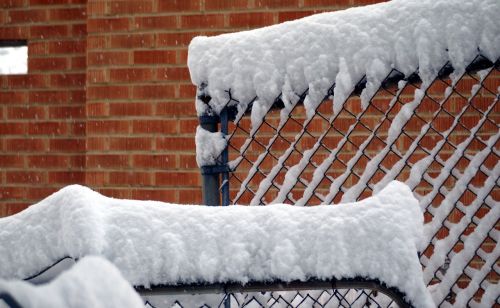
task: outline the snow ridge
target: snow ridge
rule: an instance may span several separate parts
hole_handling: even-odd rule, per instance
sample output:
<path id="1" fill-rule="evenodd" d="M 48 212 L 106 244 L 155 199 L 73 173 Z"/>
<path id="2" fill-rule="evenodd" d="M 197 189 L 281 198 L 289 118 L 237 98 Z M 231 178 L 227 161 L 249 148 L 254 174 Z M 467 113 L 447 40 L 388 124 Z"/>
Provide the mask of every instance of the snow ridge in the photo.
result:
<path id="1" fill-rule="evenodd" d="M 494 62 L 500 55 L 500 5 L 497 0 L 397 0 L 384 3 L 311 16 L 297 20 L 255 30 L 209 37 L 195 37 L 189 46 L 188 63 L 193 84 L 198 85 L 199 93 L 211 96 L 209 108 L 218 114 L 229 100 L 227 91 L 231 89 L 231 99 L 247 103 L 257 97 L 262 110 L 267 110 L 282 92 L 282 97 L 290 97 L 310 89 L 304 101 L 307 114 L 311 115 L 331 86 L 335 83 L 334 98 L 334 112 L 339 110 L 357 81 L 366 76 L 367 84 L 365 96 L 370 96 L 392 68 L 408 76 L 418 69 L 423 82 L 428 82 L 447 61 L 459 72 L 477 55 L 477 50 Z M 200 115 L 207 111 L 207 106 L 197 99 L 197 110 Z"/>
<path id="2" fill-rule="evenodd" d="M 289 205 L 212 207 L 179 205 L 150 201 L 122 200 L 105 197 L 85 187 L 74 185 L 65 188 L 18 214 L 0 219 L 0 277 L 20 279 L 32 275 L 65 256 L 79 258 L 91 254 L 103 256 L 114 264 L 131 284 L 147 286 L 157 284 L 236 282 L 283 280 L 308 280 L 311 276 L 319 279 L 363 277 L 377 279 L 389 286 L 400 288 L 417 307 L 433 307 L 432 300 L 423 282 L 422 270 L 417 255 L 417 244 L 423 232 L 423 217 L 417 201 L 407 186 L 399 182 L 392 182 L 377 195 L 354 204 L 343 204 L 335 206 L 295 207 Z"/>

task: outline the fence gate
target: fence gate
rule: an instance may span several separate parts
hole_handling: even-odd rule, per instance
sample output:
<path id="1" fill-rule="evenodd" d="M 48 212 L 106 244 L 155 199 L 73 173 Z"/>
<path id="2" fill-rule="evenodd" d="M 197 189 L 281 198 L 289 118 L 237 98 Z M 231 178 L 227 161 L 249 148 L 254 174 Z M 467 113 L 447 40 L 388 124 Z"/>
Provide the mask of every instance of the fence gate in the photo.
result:
<path id="1" fill-rule="evenodd" d="M 290 203 L 299 206 L 351 202 L 371 196 L 392 180 L 403 181 L 412 188 L 425 214 L 425 237 L 420 258 L 424 271 L 424 278 L 437 305 L 476 306 L 489 307 L 499 304 L 500 248 L 497 244 L 500 237 L 500 196 L 499 127 L 500 60 L 493 63 L 479 54 L 470 64 L 465 72 L 456 72 L 449 64 L 444 66 L 429 85 L 422 83 L 417 72 L 408 77 L 395 70 L 390 72 L 365 109 L 359 96 L 366 83 L 365 77 L 359 81 L 339 113 L 334 113 L 332 99 L 335 85 L 331 86 L 312 118 L 307 118 L 302 102 L 308 92 L 296 93 L 298 102 L 287 109 L 279 96 L 257 127 L 250 127 L 249 114 L 256 99 L 250 102 L 237 102 L 231 96 L 231 89 L 227 89 L 229 99 L 220 116 L 200 116 L 200 125 L 211 132 L 219 130 L 228 135 L 228 145 L 215 166 L 202 167 L 205 203 L 210 205 Z M 276 301 L 282 301 L 286 307 L 296 307 L 307 300 L 307 307 L 354 307 L 366 305 L 374 296 L 373 291 L 359 290 L 326 290 L 313 292 L 272 292 L 256 295 L 248 294 L 245 298 L 258 302 L 259 307 L 273 307 Z M 243 103 L 248 106 L 247 114 L 237 119 L 235 105 Z M 374 298 L 374 307 L 387 307 L 393 305 L 389 302 L 378 303 Z M 240 300 L 238 306 L 247 307 L 249 300 Z M 201 96 L 201 101 L 208 102 L 211 97 Z"/>

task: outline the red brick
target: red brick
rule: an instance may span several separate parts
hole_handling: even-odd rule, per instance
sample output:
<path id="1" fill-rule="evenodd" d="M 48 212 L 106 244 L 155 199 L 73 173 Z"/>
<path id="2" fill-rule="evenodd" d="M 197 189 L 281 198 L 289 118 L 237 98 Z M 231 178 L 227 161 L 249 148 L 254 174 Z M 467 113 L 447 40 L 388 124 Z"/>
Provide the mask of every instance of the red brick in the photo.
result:
<path id="1" fill-rule="evenodd" d="M 27 130 L 26 128 L 26 124 L 22 122 L 16 122 L 6 123 L 0 122 L 0 135 L 21 135 L 25 134 Z"/>
<path id="2" fill-rule="evenodd" d="M 197 169 L 198 167 L 195 154 L 190 154 L 192 155 L 180 155 L 180 157 L 179 168 L 184 169 Z"/>
<path id="3" fill-rule="evenodd" d="M 13 171 L 11 172 L 7 172 L 6 175 L 6 179 L 8 183 L 39 183 L 43 181 L 44 179 L 44 175 L 42 172 L 26 171 Z"/>
<path id="4" fill-rule="evenodd" d="M 198 119 L 183 119 L 178 121 L 181 123 L 179 124 L 180 128 L 180 133 L 191 133 L 194 135 L 196 131 L 196 127 L 200 124 L 199 123 Z"/>
<path id="5" fill-rule="evenodd" d="M 116 65 L 120 65 L 129 64 L 129 52 L 125 51 L 117 52 L 119 51 L 107 52 L 99 51 L 97 52 L 88 52 L 87 57 L 87 62 L 89 66 Z"/>
<path id="6" fill-rule="evenodd" d="M 146 120 L 137 120 L 133 121 L 133 133 L 150 133 L 169 134 L 178 133 L 177 124 L 177 120 L 154 120 L 148 119 Z"/>
<path id="7" fill-rule="evenodd" d="M 54 153 L 57 152 L 81 152 L 85 150 L 85 140 L 83 139 L 72 138 L 70 139 L 54 139 L 50 140 L 49 145 L 50 151 Z"/>
<path id="8" fill-rule="evenodd" d="M 56 74 L 50 75 L 50 85 L 53 87 L 81 87 L 85 86 L 86 76 L 85 74 L 78 73 L 74 74 L 70 73 L 59 73 L 61 74 Z"/>
<path id="9" fill-rule="evenodd" d="M 179 93 L 178 97 L 181 98 L 194 98 L 196 94 L 196 88 L 194 85 L 188 84 L 190 85 L 180 85 L 179 88 Z"/>
<path id="10" fill-rule="evenodd" d="M 66 91 L 33 91 L 29 93 L 29 98 L 30 102 L 35 103 L 66 103 L 70 100 L 69 93 Z"/>
<path id="11" fill-rule="evenodd" d="M 71 57 L 70 62 L 70 68 L 74 70 L 80 69 L 84 69 L 87 67 L 86 64 L 86 57 L 84 56 L 77 56 L 75 57 Z"/>
<path id="12" fill-rule="evenodd" d="M 86 21 L 85 23 L 73 24 L 72 23 L 70 32 L 73 36 L 78 37 L 86 37 L 88 32 L 87 31 L 87 26 Z"/>
<path id="13" fill-rule="evenodd" d="M 165 137 L 161 138 L 156 138 L 157 149 L 163 150 L 182 151 L 194 151 L 195 147 L 194 138 L 190 137 Z"/>
<path id="14" fill-rule="evenodd" d="M 28 157 L 28 167 L 33 168 L 45 168 L 49 169 L 58 168 L 65 168 L 69 167 L 69 158 L 64 155 L 42 155 L 38 156 L 32 156 Z"/>
<path id="15" fill-rule="evenodd" d="M 250 8 L 249 7 L 249 1 L 247 0 L 210 0 L 205 2 L 205 9 L 208 10 L 214 10 L 218 11 L 223 10 L 246 9 Z"/>
<path id="16" fill-rule="evenodd" d="M 129 156 L 127 155 L 108 154 L 104 155 L 94 155 L 88 154 L 86 158 L 86 168 L 100 168 L 104 169 L 129 167 Z"/>
<path id="17" fill-rule="evenodd" d="M 29 199 L 36 200 L 40 200 L 45 198 L 60 189 L 61 188 L 49 187 L 29 187 L 26 189 L 27 193 L 27 198 Z"/>
<path id="18" fill-rule="evenodd" d="M 157 69 L 157 80 L 178 81 L 188 81 L 190 80 L 190 76 L 189 71 L 187 67 L 169 67 L 165 68 L 161 68 Z"/>
<path id="19" fill-rule="evenodd" d="M 47 43 L 48 46 L 49 54 L 57 54 L 78 53 L 84 53 L 86 49 L 86 41 L 84 40 L 71 40 L 65 41 L 59 40 L 57 41 L 52 41 Z"/>
<path id="20" fill-rule="evenodd" d="M 229 26 L 243 28 L 243 27 L 250 28 L 272 25 L 274 22 L 272 13 L 238 13 L 234 14 L 229 14 Z"/>
<path id="21" fill-rule="evenodd" d="M 20 199 L 24 197 L 25 188 L 21 187 L 0 187 L 0 200 Z"/>
<path id="22" fill-rule="evenodd" d="M 89 33 L 98 32 L 105 32 L 122 31 L 129 30 L 129 18 L 105 18 L 103 19 L 89 19 L 87 22 L 87 30 Z"/>
<path id="23" fill-rule="evenodd" d="M 160 190 L 136 189 L 131 191 L 131 198 L 133 199 L 144 200 L 151 200 L 167 202 L 175 202 L 176 199 L 175 194 L 175 190 Z"/>
<path id="24" fill-rule="evenodd" d="M 198 205 L 203 203 L 201 202 L 203 202 L 201 189 L 196 189 L 192 190 L 179 190 L 179 198 L 178 202 L 181 204 L 194 204 Z"/>
<path id="25" fill-rule="evenodd" d="M 37 71 L 58 70 L 63 70 L 68 68 L 68 62 L 66 58 L 30 58 L 32 59 L 28 59 L 28 66 L 30 71 Z"/>
<path id="26" fill-rule="evenodd" d="M 340 0 L 332 2 L 331 0 L 304 0 L 304 6 L 307 7 L 321 7 L 330 6 L 330 7 L 334 6 L 338 7 L 339 6 L 343 6 L 347 7 L 348 6 L 350 1 L 348 0 Z"/>
<path id="27" fill-rule="evenodd" d="M 176 55 L 175 51 L 167 50 L 143 50 L 139 51 L 134 51 L 134 64 L 171 64 L 176 62 Z"/>
<path id="28" fill-rule="evenodd" d="M 86 107 L 86 112 L 88 117 L 101 117 L 109 115 L 109 104 L 105 103 L 87 103 L 85 107 Z"/>
<path id="29" fill-rule="evenodd" d="M 103 68 L 96 68 L 94 69 L 88 69 L 87 72 L 87 81 L 92 84 L 93 83 L 103 83 L 107 81 L 109 81 L 106 75 L 106 72 L 107 70 Z"/>
<path id="30" fill-rule="evenodd" d="M 107 38 L 106 36 L 102 36 L 90 35 L 87 38 L 87 48 L 90 50 L 100 49 L 104 49 L 106 46 Z"/>
<path id="31" fill-rule="evenodd" d="M 157 46 L 162 47 L 186 46 L 188 46 L 192 39 L 196 36 L 200 35 L 199 33 L 195 32 L 184 32 L 180 33 L 161 33 L 157 34 L 157 40 L 156 42 Z M 187 62 L 182 63 L 185 65 L 186 63 Z"/>
<path id="32" fill-rule="evenodd" d="M 133 168 L 148 169 L 161 169 L 172 168 L 176 167 L 176 159 L 175 155 L 158 154 L 156 155 L 135 155 L 132 157 L 133 163 Z"/>
<path id="33" fill-rule="evenodd" d="M 80 171 L 55 171 L 53 172 L 49 172 L 48 176 L 48 180 L 50 183 L 59 184 L 73 184 L 84 183 L 85 179 L 85 173 Z"/>
<path id="34" fill-rule="evenodd" d="M 171 12 L 192 11 L 196 11 L 200 10 L 201 6 L 200 4 L 201 0 L 193 0 L 189 1 L 183 0 L 158 0 L 158 7 L 159 11 L 171 13 Z"/>
<path id="35" fill-rule="evenodd" d="M 152 109 L 152 103 L 135 103 L 131 102 L 129 103 L 114 103 L 110 104 L 109 109 L 110 115 L 123 116 L 147 116 L 153 114 Z"/>
<path id="36" fill-rule="evenodd" d="M 24 7 L 26 6 L 25 1 L 26 0 L 2 0 L 4 1 L 0 2 L 0 8 L 13 8 Z"/>
<path id="37" fill-rule="evenodd" d="M 18 91 L 9 91 L 1 92 L 0 90 L 0 103 L 10 103 L 25 104 L 28 100 L 28 92 L 25 92 L 17 90 Z"/>
<path id="38" fill-rule="evenodd" d="M 34 152 L 38 152 L 46 150 L 46 146 L 44 140 L 40 139 L 35 139 L 30 137 L 29 139 L 7 139 L 5 140 L 6 148 L 7 151 L 13 151 Z"/>
<path id="39" fill-rule="evenodd" d="M 107 6 L 107 2 L 103 1 L 94 1 L 82 0 L 88 3 L 86 3 L 87 11 L 88 15 L 94 17 L 98 16 L 100 17 L 106 15 L 108 7 Z"/>
<path id="40" fill-rule="evenodd" d="M 43 22 L 47 21 L 47 12 L 44 10 L 31 9 L 27 10 L 21 10 L 9 11 L 7 15 L 7 19 L 8 23 L 13 23 L 11 24 L 20 23 L 24 23 Z"/>
<path id="41" fill-rule="evenodd" d="M 25 202 L 18 202 L 16 199 L 16 202 L 9 203 L 5 203 L 3 207 L 5 209 L 4 211 L 5 215 L 13 215 L 18 213 L 24 210 L 30 206 L 31 205 Z M 0 211 L 3 211 L 2 207 L 0 207 Z"/>
<path id="42" fill-rule="evenodd" d="M 57 135 L 66 134 L 67 132 L 67 127 L 66 123 L 60 122 L 38 122 L 36 123 L 29 123 L 28 129 L 28 133 L 31 135 Z"/>
<path id="43" fill-rule="evenodd" d="M 145 17 L 135 17 L 134 22 L 134 28 L 144 30 L 156 29 L 160 30 L 173 29 L 177 28 L 177 16 L 147 16 Z"/>
<path id="44" fill-rule="evenodd" d="M 86 150 L 90 152 L 91 151 L 107 151 L 109 150 L 108 141 L 108 137 L 99 136 L 97 137 L 91 137 L 92 133 L 91 135 L 90 132 L 86 138 Z"/>
<path id="45" fill-rule="evenodd" d="M 109 13 L 114 15 L 125 14 L 129 14 L 148 13 L 152 12 L 153 4 L 151 0 L 123 0 L 119 1 L 108 1 Z"/>
<path id="46" fill-rule="evenodd" d="M 299 1 L 297 0 L 255 0 L 255 4 L 256 8 L 278 8 L 291 7 L 295 7 L 295 8 L 299 6 Z"/>
<path id="47" fill-rule="evenodd" d="M 200 185 L 200 174 L 197 172 L 181 172 L 176 170 L 175 172 L 163 171 L 165 172 L 157 172 L 155 175 L 155 181 L 156 185 L 180 186 L 196 186 Z"/>
<path id="48" fill-rule="evenodd" d="M 106 184 L 109 183 L 109 174 L 108 172 L 90 171 L 86 171 L 85 174 L 85 181 L 86 185 L 96 186 L 97 185 L 101 186 Z"/>
<path id="49" fill-rule="evenodd" d="M 150 173 L 133 171 L 131 172 L 110 172 L 109 177 L 109 184 L 121 185 L 136 186 L 152 186 L 152 177 Z"/>
<path id="50" fill-rule="evenodd" d="M 70 135 L 80 136 L 84 136 L 86 132 L 86 122 L 78 121 L 72 122 L 74 121 L 70 122 L 71 129 L 71 133 Z"/>
<path id="51" fill-rule="evenodd" d="M 56 21 L 65 20 L 72 21 L 86 18 L 86 8 L 80 8 L 82 7 L 78 8 L 61 8 L 53 9 L 49 11 L 50 21 Z"/>
<path id="52" fill-rule="evenodd" d="M 29 29 L 27 26 L 21 26 L 9 27 L 4 26 L 0 27 L 0 38 L 17 39 L 25 39 L 28 37 Z"/>
<path id="53" fill-rule="evenodd" d="M 68 26 L 64 25 L 46 25 L 42 26 L 31 26 L 30 29 L 30 34 L 31 38 L 47 39 L 50 38 L 58 38 L 68 36 L 69 32 Z"/>
<path id="54" fill-rule="evenodd" d="M 181 28 L 183 29 L 196 28 L 194 29 L 207 28 L 220 28 L 224 27 L 224 16 L 219 14 L 214 14 L 208 15 L 205 14 L 201 15 L 189 15 L 181 16 Z"/>
<path id="55" fill-rule="evenodd" d="M 29 0 L 29 4 L 32 5 L 45 5 L 62 4 L 68 4 L 68 0 Z"/>
<path id="56" fill-rule="evenodd" d="M 8 155 L 0 154 L 0 167 L 5 168 L 16 168 L 23 167 L 24 165 L 24 157 L 19 155 Z"/>
<path id="57" fill-rule="evenodd" d="M 110 37 L 110 48 L 137 48 L 154 47 L 154 34 L 150 33 L 148 34 L 134 34 L 118 35 L 114 35 Z"/>
<path id="58" fill-rule="evenodd" d="M 161 99 L 167 97 L 173 97 L 175 94 L 175 89 L 173 85 L 145 85 L 143 86 L 133 86 L 133 92 L 132 97 L 136 99 Z"/>
<path id="59" fill-rule="evenodd" d="M 313 11 L 291 11 L 287 12 L 278 12 L 278 22 L 281 23 L 288 21 L 299 19 L 304 17 L 309 16 L 315 13 L 317 13 Z"/>
<path id="60" fill-rule="evenodd" d="M 129 133 L 129 121 L 114 121 L 108 120 L 106 121 L 87 121 L 87 133 L 101 133 L 106 134 L 125 133 Z"/>
<path id="61" fill-rule="evenodd" d="M 152 140 L 149 138 L 123 137 L 125 138 L 109 138 L 109 149 L 112 151 L 151 151 L 152 147 Z"/>
<path id="62" fill-rule="evenodd" d="M 91 87 L 87 89 L 87 97 L 89 100 L 100 99 L 124 99 L 129 97 L 129 87 L 123 86 L 103 86 L 99 87 Z"/>
<path id="63" fill-rule="evenodd" d="M 153 70 L 150 68 L 123 68 L 119 69 L 111 69 L 109 74 L 111 82 L 128 82 L 147 81 L 151 81 L 153 78 Z"/>
<path id="64" fill-rule="evenodd" d="M 43 88 L 47 86 L 45 75 L 39 74 L 31 74 L 29 75 L 13 75 L 8 77 L 7 81 L 8 87 L 12 89 L 23 88 Z"/>

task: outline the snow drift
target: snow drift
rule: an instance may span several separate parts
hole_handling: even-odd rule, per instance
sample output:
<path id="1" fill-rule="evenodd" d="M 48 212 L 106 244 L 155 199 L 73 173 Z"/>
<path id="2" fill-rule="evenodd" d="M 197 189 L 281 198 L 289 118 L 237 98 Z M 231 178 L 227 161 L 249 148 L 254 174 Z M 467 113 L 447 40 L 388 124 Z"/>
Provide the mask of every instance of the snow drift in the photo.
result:
<path id="1" fill-rule="evenodd" d="M 500 55 L 500 2 L 496 0 L 395 0 L 384 3 L 311 16 L 301 19 L 255 30 L 209 37 L 200 36 L 193 39 L 189 47 L 188 62 L 192 82 L 198 86 L 199 93 L 211 96 L 210 109 L 218 114 L 231 98 L 240 102 L 238 106 L 241 112 L 254 97 L 259 97 L 253 106 L 252 119 L 260 119 L 281 92 L 285 106 L 296 103 L 299 95 L 309 88 L 308 94 L 304 102 L 308 115 L 312 115 L 315 108 L 321 101 L 334 83 L 334 111 L 338 112 L 356 83 L 366 74 L 367 86 L 361 96 L 364 102 L 374 93 L 383 79 L 394 68 L 408 76 L 418 69 L 420 77 L 425 82 L 433 79 L 440 68 L 449 61 L 457 71 L 462 71 L 479 52 L 494 62 Z M 202 114 L 207 112 L 207 105 L 197 99 L 197 113 Z"/>
<path id="2" fill-rule="evenodd" d="M 135 291 L 123 277 L 113 264 L 101 257 L 93 256 L 89 256 L 82 259 L 69 270 L 64 272 L 54 280 L 47 284 L 36 286 L 23 281 L 8 281 L 0 279 L 0 293 L 5 292 L 9 294 L 24 308 L 48 307 L 55 308 L 68 308 L 91 307 L 98 308 L 119 307 L 140 308 L 144 307 L 142 300 Z"/>
<path id="3" fill-rule="evenodd" d="M 121 200 L 106 197 L 85 187 L 74 185 L 66 187 L 18 214 L 0 219 L 0 278 L 27 278 L 65 256 L 80 258 L 87 255 L 100 255 L 111 261 L 131 284 L 147 286 L 157 284 L 236 282 L 283 280 L 306 280 L 312 277 L 321 279 L 362 277 L 380 280 L 390 287 L 398 287 L 416 306 L 428 306 L 432 303 L 423 282 L 421 266 L 417 254 L 417 244 L 422 234 L 423 216 L 416 200 L 407 186 L 399 182 L 392 182 L 377 195 L 356 203 L 331 206 L 295 207 L 289 205 L 212 207 L 169 204 L 152 201 Z"/>

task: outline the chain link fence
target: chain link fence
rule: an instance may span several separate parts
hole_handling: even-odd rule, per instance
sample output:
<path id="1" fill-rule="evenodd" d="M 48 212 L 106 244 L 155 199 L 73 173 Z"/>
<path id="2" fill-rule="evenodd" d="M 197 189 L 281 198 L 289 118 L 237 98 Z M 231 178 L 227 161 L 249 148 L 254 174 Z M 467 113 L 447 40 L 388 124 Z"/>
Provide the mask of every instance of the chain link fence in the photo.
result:
<path id="1" fill-rule="evenodd" d="M 369 197 L 393 180 L 403 181 L 412 188 L 424 212 L 425 222 L 425 246 L 420 257 L 426 282 L 437 306 L 459 305 L 488 307 L 499 304 L 500 249 L 497 245 L 500 233 L 500 200 L 499 126 L 500 60 L 493 63 L 479 54 L 463 72 L 457 72 L 448 64 L 443 66 L 432 82 L 421 82 L 418 72 L 406 77 L 396 70 L 390 72 L 374 96 L 365 105 L 360 96 L 367 82 L 361 79 L 339 112 L 334 114 L 332 98 L 335 85 L 331 87 L 312 117 L 307 117 L 303 105 L 307 92 L 296 93 L 296 104 L 287 108 L 279 96 L 258 126 L 250 126 L 250 113 L 257 98 L 250 102 L 239 102 L 233 99 L 229 88 L 227 106 L 219 116 L 201 117 L 200 124 L 213 132 L 218 129 L 217 122 L 221 123 L 219 130 L 228 135 L 228 147 L 222 154 L 216 166 L 203 167 L 205 201 L 210 205 L 287 203 L 302 206 L 350 202 Z M 240 298 L 250 298 L 262 307 L 271 307 L 279 297 L 285 307 L 299 307 L 302 300 L 308 301 L 307 307 L 390 307 L 394 303 L 372 301 L 372 290 L 325 291 L 315 292 L 270 293 L 265 298 L 248 295 L 241 297 L 233 295 L 235 307 L 247 307 L 249 302 Z M 235 105 L 244 103 L 248 107 L 246 115 L 237 119 Z M 207 103 L 211 97 L 200 97 Z"/>

